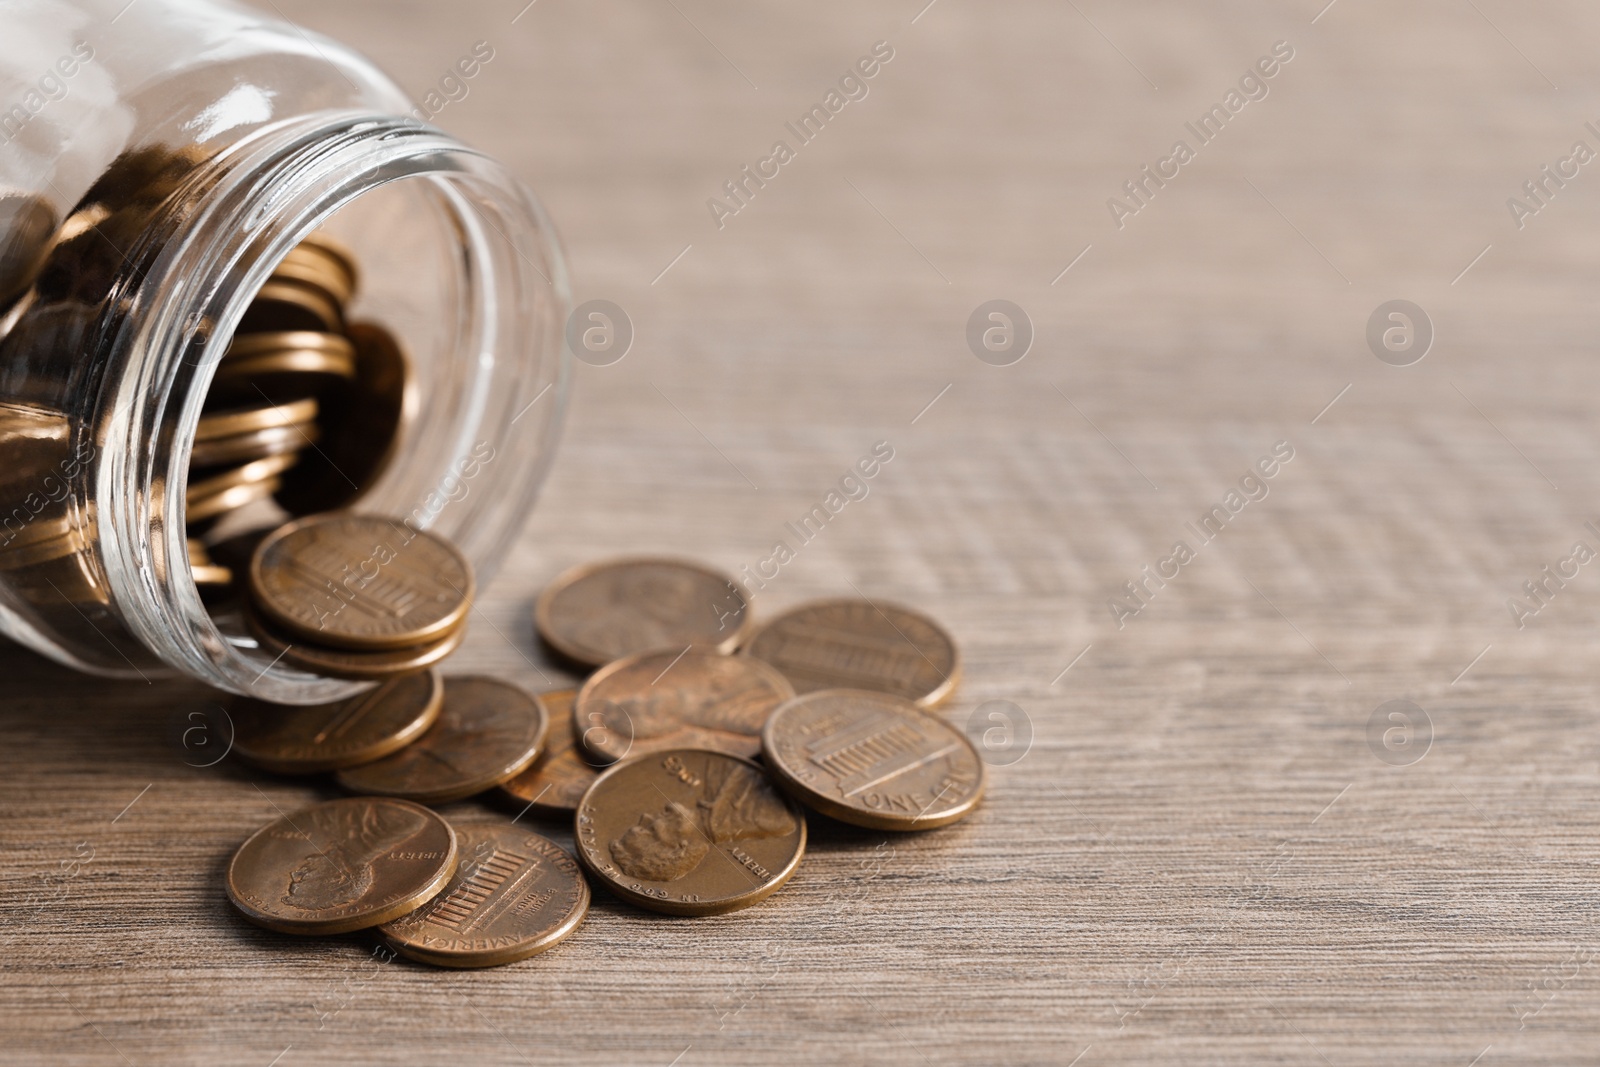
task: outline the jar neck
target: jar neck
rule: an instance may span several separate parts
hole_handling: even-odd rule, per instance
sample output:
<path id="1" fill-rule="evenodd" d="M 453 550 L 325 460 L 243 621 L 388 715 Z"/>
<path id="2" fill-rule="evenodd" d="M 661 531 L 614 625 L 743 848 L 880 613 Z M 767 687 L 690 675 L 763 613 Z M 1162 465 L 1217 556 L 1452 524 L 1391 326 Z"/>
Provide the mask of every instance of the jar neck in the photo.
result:
<path id="1" fill-rule="evenodd" d="M 352 202 L 390 183 L 416 177 L 437 179 L 443 188 L 465 189 L 459 223 L 467 274 L 492 280 L 478 307 L 461 311 L 476 332 L 458 358 L 488 358 L 515 328 L 518 309 L 546 308 L 529 333 L 550 334 L 523 342 L 559 351 L 559 320 L 568 302 L 564 263 L 550 226 L 537 203 L 502 166 L 440 132 L 407 119 L 354 113 L 322 113 L 266 128 L 202 164 L 170 200 L 130 258 L 124 280 L 111 294 L 114 322 L 105 340 L 107 368 L 94 426 L 101 458 L 88 488 L 96 504 L 101 552 L 110 591 L 130 632 L 162 660 L 222 688 L 288 704 L 337 699 L 358 688 L 351 683 L 319 678 L 270 662 L 270 657 L 217 629 L 190 573 L 185 530 L 185 493 L 191 446 L 212 376 L 246 308 L 277 263 L 309 233 Z M 543 387 L 557 386 L 546 415 L 537 421 L 537 462 L 546 465 L 553 450 L 568 377 L 564 357 Z M 497 543 L 474 546 L 479 561 L 499 559 L 520 524 L 520 515 L 483 534 Z M 544 472 L 529 471 L 525 511 Z M 480 417 L 474 433 L 497 432 Z"/>

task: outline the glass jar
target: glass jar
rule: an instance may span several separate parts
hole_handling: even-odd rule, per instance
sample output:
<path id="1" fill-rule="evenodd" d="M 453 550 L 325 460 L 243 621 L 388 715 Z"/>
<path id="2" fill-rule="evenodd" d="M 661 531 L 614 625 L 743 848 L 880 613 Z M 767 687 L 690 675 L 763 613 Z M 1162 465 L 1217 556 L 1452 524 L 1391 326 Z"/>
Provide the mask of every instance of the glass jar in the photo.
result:
<path id="1" fill-rule="evenodd" d="M 0 632 L 56 660 L 95 674 L 147 678 L 174 671 L 224 689 L 291 704 L 339 699 L 360 686 L 275 664 L 235 614 L 207 607 L 194 580 L 185 533 L 187 479 L 197 426 L 217 365 L 256 294 L 291 250 L 316 230 L 350 248 L 362 274 L 354 308 L 404 339 L 413 367 L 407 420 L 381 472 L 353 506 L 444 534 L 470 559 L 482 585 L 511 547 L 551 462 L 566 399 L 570 359 L 561 338 L 569 301 L 563 256 L 544 210 L 502 165 L 414 118 L 406 96 L 369 62 L 338 43 L 221 0 L 0 0 Z"/>

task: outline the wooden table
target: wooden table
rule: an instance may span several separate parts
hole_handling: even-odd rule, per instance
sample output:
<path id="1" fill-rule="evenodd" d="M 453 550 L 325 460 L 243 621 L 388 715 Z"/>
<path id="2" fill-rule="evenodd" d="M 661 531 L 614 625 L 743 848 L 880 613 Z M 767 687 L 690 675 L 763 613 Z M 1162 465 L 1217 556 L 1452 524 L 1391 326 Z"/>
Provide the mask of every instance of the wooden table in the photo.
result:
<path id="1" fill-rule="evenodd" d="M 510 968 L 460 974 L 373 960 L 362 938 L 296 940 L 249 927 L 229 911 L 219 873 L 237 842 L 275 813 L 332 791 L 197 761 L 180 734 L 213 695 L 176 682 L 107 686 L 10 649 L 2 653 L 4 1061 L 66 1063 L 621 1063 L 1540 1063 L 1593 1061 L 1600 1036 L 1600 672 L 1592 658 L 1600 611 L 1600 563 L 1580 567 L 1521 628 L 1507 603 L 1581 541 L 1599 550 L 1595 267 L 1600 168 L 1582 167 L 1518 228 L 1506 201 L 1580 139 L 1599 149 L 1593 5 L 1294 3 L 1005 3 L 734 5 L 706 0 L 435 4 L 278 0 L 287 16 L 365 49 L 419 98 L 479 39 L 495 56 L 437 122 L 512 163 L 544 197 L 570 249 L 578 299 L 609 298 L 629 311 L 638 340 L 618 365 L 580 368 L 564 449 L 538 509 L 453 666 L 545 688 L 570 683 L 535 647 L 530 600 L 561 567 L 618 552 L 682 553 L 734 571 L 757 563 L 875 441 L 891 442 L 894 461 L 756 596 L 757 611 L 852 592 L 918 605 L 950 626 L 966 654 L 965 682 L 943 715 L 996 730 L 988 800 L 963 824 L 898 838 L 819 823 L 800 873 L 770 902 L 731 917 L 675 921 L 598 897 L 586 926 L 556 952 Z M 894 57 L 719 230 L 706 204 L 882 40 Z M 992 298 L 1022 306 L 1037 336 L 1020 363 L 990 366 L 968 349 L 967 318 Z M 1368 317 L 1394 298 L 1422 306 L 1437 335 L 1420 363 L 1389 366 L 1366 343 Z M 1281 40 L 1294 56 L 1205 144 L 1187 130 Z M 1229 514 L 1226 496 L 1279 441 L 1294 451 L 1255 495 Z M 1149 195 L 1119 227 L 1106 201 L 1138 177 Z M 989 701 L 1010 701 L 1027 716 L 1005 742 Z M 1190 531 L 1218 503 L 1227 521 L 1208 543 Z M 1151 581 L 1181 540 L 1194 558 Z M 505 818 L 467 802 L 450 816 Z M 1183 137 L 1195 158 L 1163 165 Z"/>

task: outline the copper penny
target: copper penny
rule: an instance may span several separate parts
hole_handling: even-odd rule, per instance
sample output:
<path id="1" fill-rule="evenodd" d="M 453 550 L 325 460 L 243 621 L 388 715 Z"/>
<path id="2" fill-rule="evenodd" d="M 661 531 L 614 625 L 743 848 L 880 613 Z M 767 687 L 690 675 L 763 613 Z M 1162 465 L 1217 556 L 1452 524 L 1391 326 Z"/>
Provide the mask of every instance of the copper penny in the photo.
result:
<path id="1" fill-rule="evenodd" d="M 320 331 L 283 331 L 279 332 L 257 333 L 234 338 L 229 344 L 223 362 L 226 364 L 252 357 L 291 351 L 316 352 L 331 356 L 341 356 L 353 360 L 354 350 L 350 342 L 340 334 Z"/>
<path id="2" fill-rule="evenodd" d="M 340 331 L 343 325 L 341 308 L 337 301 L 323 289 L 280 278 L 269 278 L 252 299 L 245 311 L 236 330 L 237 335 L 297 331 Z"/>
<path id="3" fill-rule="evenodd" d="M 235 463 L 245 463 L 298 451 L 316 443 L 319 435 L 319 426 L 312 425 L 275 427 L 197 442 L 192 445 L 190 460 L 191 468 L 203 468 Z"/>
<path id="4" fill-rule="evenodd" d="M 391 650 L 361 651 L 334 648 L 309 642 L 295 635 L 289 635 L 271 625 L 247 604 L 243 613 L 244 620 L 264 651 L 275 659 L 281 657 L 285 663 L 323 676 L 360 680 L 380 680 L 425 670 L 442 662 L 460 646 L 466 635 L 466 627 L 462 626 L 438 640 L 424 644 Z"/>
<path id="5" fill-rule="evenodd" d="M 327 270 L 339 275 L 344 279 L 341 287 L 353 295 L 359 287 L 360 275 L 353 250 L 342 241 L 323 231 L 317 230 L 307 235 L 290 255 L 319 260 Z"/>
<path id="6" fill-rule="evenodd" d="M 253 556 L 250 569 L 251 592 L 264 620 L 291 636 L 296 635 L 322 645 L 361 651 L 403 648 L 441 639 L 464 624 L 474 591 L 470 564 L 453 545 L 438 536 L 386 518 L 341 513 L 315 516 L 288 523 L 263 540 Z"/>
<path id="7" fill-rule="evenodd" d="M 186 501 L 185 520 L 188 524 L 197 524 L 238 509 L 268 496 L 278 488 L 280 481 L 278 477 L 274 476 L 263 480 L 234 485 L 208 495 L 191 497 Z"/>
<path id="8" fill-rule="evenodd" d="M 335 770 L 374 761 L 405 747 L 426 732 L 438 718 L 442 706 L 443 682 L 435 671 L 391 679 L 343 701 L 310 706 L 286 706 L 237 697 L 228 708 L 234 731 L 233 751 L 249 763 L 281 774 L 303 774 Z"/>
<path id="9" fill-rule="evenodd" d="M 341 771 L 336 777 L 341 785 L 352 792 L 405 797 L 427 803 L 442 803 L 471 796 L 509 780 L 537 759 L 547 723 L 545 710 L 522 688 L 490 677 L 459 676 L 445 679 L 444 703 L 438 721 L 414 743 L 381 760 Z"/>
<path id="10" fill-rule="evenodd" d="M 457 825 L 461 861 L 450 884 L 428 904 L 406 916 L 383 925 L 379 931 L 397 952 L 418 961 L 446 967 L 489 967 L 514 962 L 548 950 L 575 931 L 587 913 L 591 892 L 577 863 L 566 850 L 538 834 L 508 823 Z"/>
<path id="11" fill-rule="evenodd" d="M 578 856 L 588 870 L 622 899 L 646 908 L 677 915 L 711 915 L 751 906 L 778 890 L 797 869 L 806 845 L 806 823 L 800 808 L 775 788 L 757 765 L 723 753 L 681 748 L 623 762 L 600 776 L 582 799 L 575 818 Z"/>
<path id="12" fill-rule="evenodd" d="M 191 577 L 197 586 L 212 587 L 221 587 L 230 585 L 234 575 L 231 569 L 212 560 L 204 544 L 195 538 L 190 538 L 186 541 Z"/>
<path id="13" fill-rule="evenodd" d="M 349 341 L 340 334 L 309 331 L 249 333 L 235 337 L 222 361 L 217 366 L 214 385 L 226 395 L 243 391 L 262 378 L 287 376 L 311 389 L 321 379 L 353 378 L 356 372 L 355 352 Z"/>
<path id="14" fill-rule="evenodd" d="M 763 730 L 764 756 L 774 778 L 782 788 L 808 806 L 843 822 L 881 830 L 921 830 L 945 826 L 962 818 L 977 807 L 987 778 L 981 757 L 964 733 L 904 699 L 872 691 L 838 689 L 810 692 L 786 703 L 771 716 Z"/>
<path id="15" fill-rule="evenodd" d="M 306 455 L 275 496 L 279 504 L 294 516 L 349 507 L 377 483 L 397 452 L 408 424 L 414 419 L 418 400 L 409 358 L 397 338 L 384 327 L 372 323 L 355 322 L 346 331 L 356 351 L 356 375 L 323 393 L 322 439 L 317 450 Z"/>
<path id="16" fill-rule="evenodd" d="M 676 748 L 706 748 L 748 758 L 759 754 L 761 728 L 772 711 L 796 694 L 781 673 L 759 660 L 693 648 L 639 653 L 614 662 L 594 673 L 580 690 L 573 707 L 573 725 L 583 748 L 598 761 L 609 763 L 638 754 Z"/>
<path id="17" fill-rule="evenodd" d="M 501 797 L 509 803 L 528 808 L 539 815 L 570 818 L 584 794 L 600 772 L 586 760 L 573 732 L 572 708 L 578 690 L 567 689 L 539 694 L 535 697 L 546 709 L 548 725 L 542 753 L 530 767 L 502 785 L 499 790 Z"/>
<path id="18" fill-rule="evenodd" d="M 274 279 L 295 282 L 321 289 L 340 305 L 348 303 L 355 293 L 356 281 L 353 266 L 343 257 L 332 255 L 317 245 L 304 243 L 290 251 L 272 270 L 271 275 Z"/>
<path id="19" fill-rule="evenodd" d="M 318 408 L 316 398 L 307 398 L 280 405 L 268 404 L 245 408 L 213 412 L 201 415 L 194 438 L 197 443 L 270 429 L 310 425 L 316 418 Z"/>
<path id="20" fill-rule="evenodd" d="M 247 839 L 232 857 L 225 876 L 228 899 L 250 921 L 273 930 L 304 934 L 335 934 L 376 926 L 413 911 L 441 891 L 456 870 L 458 850 L 455 832 L 442 818 L 419 804 L 390 798 L 360 797 L 330 801 L 276 820 Z"/>
<path id="21" fill-rule="evenodd" d="M 189 482 L 186 491 L 186 501 L 191 508 L 199 502 L 242 487 L 261 485 L 273 480 L 296 462 L 297 457 L 291 454 L 274 456 L 250 462 L 204 479 Z"/>
<path id="22" fill-rule="evenodd" d="M 637 652 L 666 648 L 680 649 L 694 644 L 729 653 L 739 645 L 749 614 L 747 602 L 737 586 L 723 574 L 677 559 L 620 559 L 572 568 L 557 577 L 538 598 L 534 617 L 541 636 L 560 653 L 580 663 L 595 667 Z"/>
<path id="23" fill-rule="evenodd" d="M 74 527 L 58 535 L 29 541 L 17 547 L 0 550 L 0 570 L 11 571 L 19 570 L 85 553 L 91 542 L 86 528 Z"/>
<path id="24" fill-rule="evenodd" d="M 763 624 L 741 650 L 773 665 L 787 677 L 799 693 L 832 688 L 853 688 L 880 691 L 907 698 L 923 708 L 937 706 L 952 693 L 960 677 L 960 658 L 953 638 L 938 624 L 920 612 L 883 602 L 858 599 L 814 601 L 797 607 Z"/>

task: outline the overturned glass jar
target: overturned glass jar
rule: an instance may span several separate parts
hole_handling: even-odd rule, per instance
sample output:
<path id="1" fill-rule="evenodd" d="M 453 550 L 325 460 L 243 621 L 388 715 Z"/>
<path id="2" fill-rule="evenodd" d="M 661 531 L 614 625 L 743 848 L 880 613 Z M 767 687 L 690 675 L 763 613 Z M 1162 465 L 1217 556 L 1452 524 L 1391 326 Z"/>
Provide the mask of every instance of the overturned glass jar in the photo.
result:
<path id="1" fill-rule="evenodd" d="M 548 469 L 562 420 L 569 369 L 561 332 L 569 301 L 562 252 L 541 206 L 500 163 L 417 121 L 404 94 L 369 63 L 343 46 L 235 4 L 198 0 L 0 1 L 0 632 L 85 672 L 134 677 L 172 670 L 232 691 L 290 704 L 339 699 L 355 686 L 276 663 L 243 623 L 225 579 L 252 532 L 308 511 L 354 507 L 444 535 L 460 548 L 483 581 L 509 550 Z"/>

